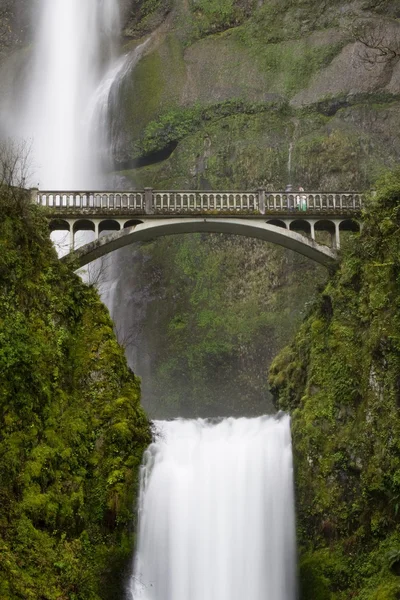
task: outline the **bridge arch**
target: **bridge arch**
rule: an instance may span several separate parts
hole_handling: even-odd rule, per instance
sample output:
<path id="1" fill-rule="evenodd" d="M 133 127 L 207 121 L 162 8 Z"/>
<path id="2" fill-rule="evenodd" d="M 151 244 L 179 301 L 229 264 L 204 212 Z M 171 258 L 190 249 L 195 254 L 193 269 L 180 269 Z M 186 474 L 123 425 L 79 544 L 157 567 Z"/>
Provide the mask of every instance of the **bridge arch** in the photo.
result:
<path id="1" fill-rule="evenodd" d="M 101 220 L 98 226 L 98 229 L 99 235 L 107 231 L 118 231 L 121 229 L 121 225 L 117 221 L 110 219 L 106 220 Z"/>
<path id="2" fill-rule="evenodd" d="M 96 225 L 92 220 L 88 219 L 79 219 L 74 222 L 72 226 L 71 237 L 72 246 L 74 247 L 77 243 L 80 246 L 84 245 L 87 240 L 88 236 L 83 234 L 83 232 L 90 232 L 94 235 L 89 236 L 91 239 L 89 243 L 97 237 L 96 233 Z"/>
<path id="3" fill-rule="evenodd" d="M 283 229 L 287 229 L 287 226 L 285 222 L 281 220 L 277 219 L 271 219 L 267 221 L 267 224 L 283 228 Z"/>
<path id="4" fill-rule="evenodd" d="M 330 243 L 331 248 L 337 248 L 340 244 L 338 224 L 328 219 L 321 219 L 314 222 L 314 234 L 315 239 L 318 239 L 317 232 L 324 232 L 329 235 Z"/>
<path id="5" fill-rule="evenodd" d="M 50 220 L 49 224 L 49 228 L 51 233 L 55 231 L 70 231 L 70 225 L 66 220 L 59 218 L 55 219 Z"/>
<path id="6" fill-rule="evenodd" d="M 327 247 L 318 245 L 315 241 L 288 229 L 273 225 L 257 220 L 253 220 L 225 218 L 178 218 L 160 219 L 156 218 L 146 221 L 129 228 L 125 228 L 112 234 L 101 237 L 79 248 L 72 253 L 76 258 L 80 268 L 96 259 L 100 258 L 113 251 L 133 243 L 143 241 L 149 241 L 159 237 L 175 234 L 204 232 L 209 233 L 226 233 L 251 237 L 274 243 L 295 251 L 327 267 L 333 265 L 337 259 L 336 251 Z"/>
<path id="7" fill-rule="evenodd" d="M 76 221 L 75 221 L 73 225 L 73 232 L 76 233 L 79 231 L 91 231 L 95 232 L 95 225 L 93 221 L 88 219 L 81 219 Z"/>
<path id="8" fill-rule="evenodd" d="M 124 227 L 125 229 L 130 227 L 134 227 L 135 226 L 143 223 L 143 220 L 136 219 L 132 219 L 124 223 Z"/>
<path id="9" fill-rule="evenodd" d="M 309 221 L 302 219 L 296 219 L 290 223 L 289 228 L 290 230 L 295 232 L 299 232 L 306 235 L 311 235 L 312 231 L 311 225 Z"/>
<path id="10" fill-rule="evenodd" d="M 356 233 L 359 233 L 361 229 L 360 223 L 357 220 L 353 219 L 345 219 L 340 222 L 339 226 L 339 230 L 342 231 L 348 231 Z"/>

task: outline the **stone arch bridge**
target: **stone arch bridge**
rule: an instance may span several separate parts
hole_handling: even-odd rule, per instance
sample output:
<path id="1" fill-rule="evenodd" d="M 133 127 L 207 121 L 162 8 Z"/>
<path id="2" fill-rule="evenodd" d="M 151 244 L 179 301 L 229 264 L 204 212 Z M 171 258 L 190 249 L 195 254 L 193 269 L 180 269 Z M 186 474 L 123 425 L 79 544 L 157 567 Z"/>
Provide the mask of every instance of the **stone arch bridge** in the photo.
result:
<path id="1" fill-rule="evenodd" d="M 363 198 L 360 193 L 326 192 L 271 193 L 261 189 L 255 192 L 219 191 L 155 191 L 149 187 L 139 191 L 117 192 L 113 191 L 85 192 L 32 190 L 32 200 L 48 209 L 50 229 L 66 231 L 69 236 L 69 255 L 73 253 L 81 267 L 113 251 L 136 241 L 147 241 L 164 235 L 195 232 L 228 233 L 253 237 L 275 243 L 300 253 L 326 266 L 335 264 L 340 243 L 341 231 L 359 231 Z M 80 231 L 93 231 L 93 241 L 76 248 L 76 234 Z M 329 246 L 316 243 L 321 231 L 325 233 L 325 241 L 329 240 Z"/>

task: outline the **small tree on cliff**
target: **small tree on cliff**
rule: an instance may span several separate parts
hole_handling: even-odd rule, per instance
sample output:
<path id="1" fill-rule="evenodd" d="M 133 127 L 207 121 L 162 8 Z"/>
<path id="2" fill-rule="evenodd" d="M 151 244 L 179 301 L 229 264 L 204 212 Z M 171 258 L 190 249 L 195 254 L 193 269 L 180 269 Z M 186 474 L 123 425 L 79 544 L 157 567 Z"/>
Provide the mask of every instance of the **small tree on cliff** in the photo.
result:
<path id="1" fill-rule="evenodd" d="M 388 18 L 361 18 L 353 21 L 351 25 L 351 32 L 355 41 L 359 43 L 358 54 L 359 60 L 369 68 L 373 68 L 378 64 L 386 65 L 392 67 L 400 59 L 400 24 L 396 20 Z"/>
<path id="2" fill-rule="evenodd" d="M 31 176 L 31 168 L 32 164 L 31 155 L 31 144 L 24 140 L 19 141 L 10 139 L 0 141 L 0 187 L 1 203 L 3 206 L 8 205 L 15 208 L 22 217 L 25 213 L 24 206 L 31 201 L 30 194 L 25 188 Z"/>

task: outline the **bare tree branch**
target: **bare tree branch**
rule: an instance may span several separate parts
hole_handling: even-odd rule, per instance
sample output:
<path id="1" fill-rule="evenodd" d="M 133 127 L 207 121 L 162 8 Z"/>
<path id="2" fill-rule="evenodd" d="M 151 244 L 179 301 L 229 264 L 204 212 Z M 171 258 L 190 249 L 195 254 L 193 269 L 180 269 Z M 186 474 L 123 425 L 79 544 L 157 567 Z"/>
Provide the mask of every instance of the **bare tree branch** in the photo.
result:
<path id="1" fill-rule="evenodd" d="M 27 210 L 31 203 L 31 192 L 26 189 L 26 182 L 30 180 L 31 176 L 31 144 L 23 140 L 19 141 L 9 139 L 0 141 L 0 186 L 1 204 L 9 210 L 13 211 L 21 218 L 30 218 L 31 211 Z"/>
<path id="2" fill-rule="evenodd" d="M 372 68 L 379 64 L 392 66 L 400 59 L 400 25 L 396 20 L 387 18 L 366 18 L 354 20 L 351 26 L 351 32 L 353 37 L 360 45 L 360 49 L 358 52 L 358 58 L 368 68 Z"/>
<path id="3" fill-rule="evenodd" d="M 0 142 L 0 186 L 4 187 L 24 189 L 31 176 L 32 160 L 32 143 L 26 140 L 16 140 L 9 138 Z"/>
<path id="4" fill-rule="evenodd" d="M 88 285 L 94 287 L 101 293 L 103 288 L 109 281 L 109 264 L 108 257 L 104 257 L 92 263 L 88 264 L 85 270 L 85 276 L 84 278 L 87 284 Z"/>
<path id="5" fill-rule="evenodd" d="M 133 330 L 127 331 L 124 330 L 123 326 L 115 326 L 114 330 L 118 341 L 119 345 L 123 347 L 125 351 L 134 345 L 136 338 L 135 334 Z"/>

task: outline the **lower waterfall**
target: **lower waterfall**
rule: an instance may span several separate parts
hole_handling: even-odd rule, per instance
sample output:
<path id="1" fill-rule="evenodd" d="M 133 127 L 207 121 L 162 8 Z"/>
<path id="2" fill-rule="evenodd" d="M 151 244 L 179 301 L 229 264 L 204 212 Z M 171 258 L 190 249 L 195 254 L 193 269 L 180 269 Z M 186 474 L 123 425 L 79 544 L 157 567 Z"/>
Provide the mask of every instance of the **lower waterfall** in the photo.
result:
<path id="1" fill-rule="evenodd" d="M 296 595 L 295 526 L 290 418 L 285 415 L 280 417 L 230 418 L 217 422 L 205 420 L 179 420 L 155 423 L 157 432 L 154 441 L 145 454 L 141 475 L 141 488 L 139 500 L 139 529 L 137 549 L 129 593 L 132 599 L 153 600 L 294 600 Z"/>

